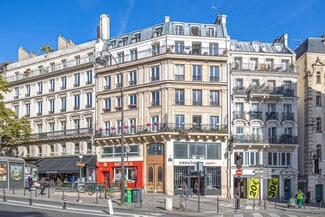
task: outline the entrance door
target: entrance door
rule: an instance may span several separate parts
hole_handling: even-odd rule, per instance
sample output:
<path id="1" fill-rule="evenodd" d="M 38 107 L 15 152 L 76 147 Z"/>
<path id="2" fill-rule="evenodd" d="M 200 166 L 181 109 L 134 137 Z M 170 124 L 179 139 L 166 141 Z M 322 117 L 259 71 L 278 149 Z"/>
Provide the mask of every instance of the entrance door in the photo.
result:
<path id="1" fill-rule="evenodd" d="M 234 180 L 234 195 L 238 194 L 238 181 L 239 183 L 240 194 L 240 198 L 247 198 L 247 193 L 246 195 L 247 189 L 247 178 L 245 177 L 239 177 L 241 178 L 235 177 Z"/>
<path id="2" fill-rule="evenodd" d="M 164 178 L 164 174 L 163 173 L 164 169 L 163 164 L 163 152 L 164 154 L 163 148 L 163 144 L 149 144 L 147 147 L 146 169 L 147 175 L 147 181 L 146 179 L 147 187 L 147 191 L 156 193 L 157 192 L 163 192 L 164 190 L 163 182 Z"/>
<path id="3" fill-rule="evenodd" d="M 323 185 L 316 185 L 315 188 L 315 192 L 316 190 L 315 194 L 315 198 L 316 202 L 319 202 L 323 200 Z"/>
<path id="4" fill-rule="evenodd" d="M 291 196 L 291 180 L 289 179 L 284 179 L 284 200 L 289 200 Z"/>

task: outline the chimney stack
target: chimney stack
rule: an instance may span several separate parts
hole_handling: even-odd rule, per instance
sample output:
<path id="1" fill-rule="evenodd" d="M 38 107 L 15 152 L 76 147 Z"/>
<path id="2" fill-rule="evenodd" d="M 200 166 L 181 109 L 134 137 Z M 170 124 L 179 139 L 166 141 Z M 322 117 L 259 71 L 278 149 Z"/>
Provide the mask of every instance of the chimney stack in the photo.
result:
<path id="1" fill-rule="evenodd" d="M 100 16 L 99 23 L 97 29 L 97 38 L 99 38 L 103 40 L 108 40 L 110 37 L 110 19 L 109 15 L 104 14 Z"/>
<path id="2" fill-rule="evenodd" d="M 165 16 L 164 19 L 164 23 L 166 23 L 170 22 L 170 17 L 169 16 Z"/>
<path id="3" fill-rule="evenodd" d="M 283 36 L 283 43 L 286 48 L 288 48 L 288 33 L 285 33 Z"/>

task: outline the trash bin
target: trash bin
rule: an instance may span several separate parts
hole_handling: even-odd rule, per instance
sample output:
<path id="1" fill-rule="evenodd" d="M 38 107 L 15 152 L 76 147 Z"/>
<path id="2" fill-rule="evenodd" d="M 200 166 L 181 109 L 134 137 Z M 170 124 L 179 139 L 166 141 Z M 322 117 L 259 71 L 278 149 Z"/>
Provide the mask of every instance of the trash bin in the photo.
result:
<path id="1" fill-rule="evenodd" d="M 134 188 L 132 189 L 133 191 L 133 203 L 141 203 L 142 191 L 142 189 L 140 188 Z"/>
<path id="2" fill-rule="evenodd" d="M 125 202 L 127 203 L 131 203 L 132 201 L 132 189 L 130 188 L 126 188 L 125 191 Z"/>

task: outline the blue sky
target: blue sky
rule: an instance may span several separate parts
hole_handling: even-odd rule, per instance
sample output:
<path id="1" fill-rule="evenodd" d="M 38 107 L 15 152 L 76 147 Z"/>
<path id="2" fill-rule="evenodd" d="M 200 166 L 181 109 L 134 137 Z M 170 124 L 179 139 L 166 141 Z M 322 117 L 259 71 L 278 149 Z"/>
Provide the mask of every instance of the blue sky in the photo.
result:
<path id="1" fill-rule="evenodd" d="M 318 37 L 325 32 L 325 0 L 319 0 L 46 0 L 0 0 L 1 15 L 0 24 L 0 63 L 7 61 L 12 62 L 17 60 L 17 51 L 20 46 L 37 53 L 42 45 L 48 45 L 57 50 L 57 36 L 60 34 L 78 44 L 96 39 L 96 29 L 99 17 L 103 13 L 109 14 L 111 18 L 111 37 L 152 26 L 163 22 L 165 16 L 170 16 L 171 21 L 178 21 L 202 23 L 213 23 L 218 13 L 226 14 L 228 31 L 232 39 L 244 41 L 251 41 L 256 40 L 266 42 L 272 42 L 274 38 L 285 33 L 289 33 L 289 45 L 293 50 L 304 40 L 308 37 Z"/>

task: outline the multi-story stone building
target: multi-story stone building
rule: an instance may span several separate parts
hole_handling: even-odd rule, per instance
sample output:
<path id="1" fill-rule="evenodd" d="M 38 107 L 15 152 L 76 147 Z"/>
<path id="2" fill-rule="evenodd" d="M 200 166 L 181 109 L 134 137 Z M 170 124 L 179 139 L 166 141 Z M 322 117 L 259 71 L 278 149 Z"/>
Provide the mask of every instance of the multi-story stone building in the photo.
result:
<path id="1" fill-rule="evenodd" d="M 299 125 L 299 142 L 300 148 L 299 157 L 300 185 L 306 194 L 307 193 L 308 200 L 319 202 L 324 200 L 325 171 L 324 151 L 325 147 L 325 134 L 323 129 L 325 124 L 325 115 L 324 111 L 325 93 L 325 34 L 323 34 L 321 38 L 308 38 L 295 50 L 297 57 L 297 64 L 299 67 L 300 71 L 298 83 L 298 107 L 299 117 L 298 121 Z"/>
<path id="2" fill-rule="evenodd" d="M 52 174 L 75 173 L 79 174 L 79 167 L 76 166 L 76 161 L 79 161 L 78 155 L 83 155 L 83 160 L 86 164 L 85 175 L 88 177 L 95 177 L 94 172 L 96 158 L 91 154 L 94 154 L 93 137 L 95 94 L 94 71 L 94 52 L 95 41 L 77 45 L 59 35 L 58 40 L 58 50 L 38 56 L 36 54 L 28 52 L 20 47 L 18 51 L 18 61 L 8 65 L 4 74 L 4 79 L 9 82 L 9 87 L 12 91 L 4 96 L 4 101 L 7 107 L 16 112 L 18 118 L 25 116 L 30 121 L 32 130 L 32 135 L 29 142 L 18 145 L 16 154 L 29 162 L 33 162 L 40 166 L 39 173 L 50 175 Z"/>
<path id="3" fill-rule="evenodd" d="M 169 17 L 165 17 L 164 23 L 113 38 L 109 38 L 109 26 L 110 18 L 104 14 L 101 19 L 100 37 L 96 46 L 96 55 L 98 62 L 96 66 L 97 84 L 97 114 L 98 120 L 96 141 L 98 150 L 97 177 L 98 182 L 106 180 L 111 183 L 117 183 L 120 179 L 121 169 L 121 135 L 123 130 L 124 139 L 127 155 L 125 159 L 125 169 L 126 179 L 129 187 L 144 187 L 145 192 L 164 192 L 168 194 L 180 194 L 184 182 L 190 190 L 199 180 L 197 174 L 193 173 L 195 162 L 203 162 L 202 175 L 200 179 L 202 194 L 214 194 L 218 193 L 226 196 L 228 190 L 227 169 L 225 152 L 227 145 L 227 72 L 228 68 L 226 50 L 229 43 L 229 37 L 227 33 L 225 16 L 219 16 L 214 24 L 187 23 L 170 21 Z"/>
<path id="4" fill-rule="evenodd" d="M 273 43 L 264 43 L 256 41 L 246 42 L 231 40 L 230 45 L 230 81 L 229 86 L 230 90 L 231 116 L 231 131 L 232 145 L 230 146 L 231 156 L 228 157 L 231 162 L 232 176 L 229 178 L 233 187 L 232 194 L 237 194 L 240 188 L 240 196 L 243 198 L 253 198 L 259 192 L 258 198 L 273 198 L 288 199 L 294 194 L 297 189 L 298 174 L 297 113 L 297 81 L 298 73 L 294 66 L 295 60 L 295 54 L 288 46 L 287 33 L 279 38 L 275 39 Z M 236 169 L 235 162 L 238 155 L 243 159 L 243 163 L 242 174 L 239 179 L 236 175 Z M 258 188 L 253 191 L 251 187 L 252 178 L 257 178 Z M 274 190 L 270 190 L 270 182 L 276 183 Z"/>

